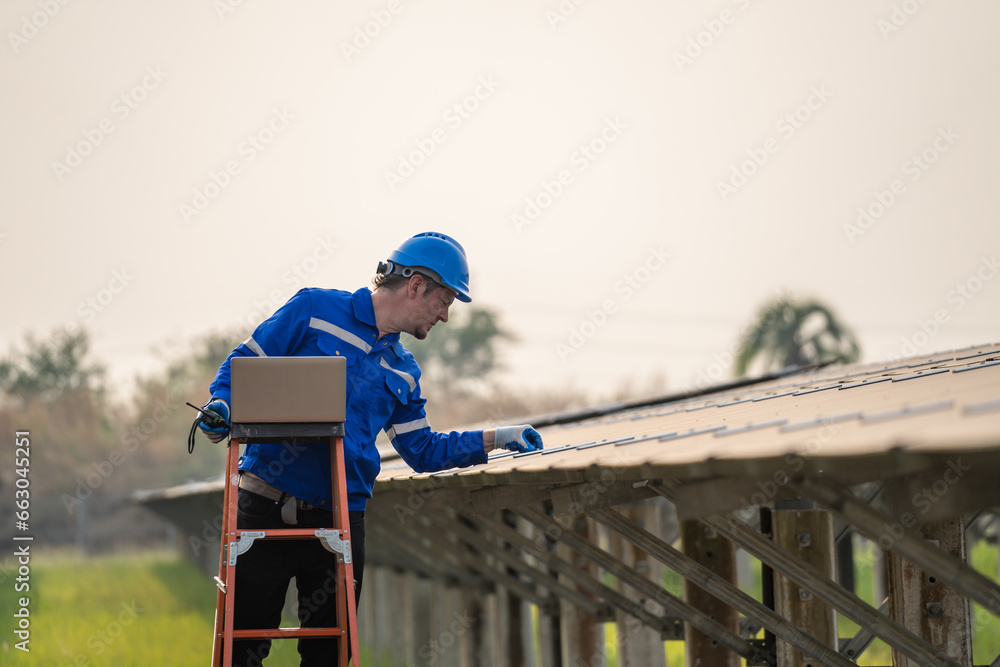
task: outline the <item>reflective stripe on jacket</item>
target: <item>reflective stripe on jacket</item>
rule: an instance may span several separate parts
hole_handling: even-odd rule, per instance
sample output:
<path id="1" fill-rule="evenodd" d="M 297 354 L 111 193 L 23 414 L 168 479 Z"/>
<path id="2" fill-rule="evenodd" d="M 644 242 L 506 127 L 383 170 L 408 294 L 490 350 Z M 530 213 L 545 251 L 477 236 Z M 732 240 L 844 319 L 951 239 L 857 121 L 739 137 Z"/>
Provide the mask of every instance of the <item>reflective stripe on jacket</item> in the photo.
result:
<path id="1" fill-rule="evenodd" d="M 235 356 L 344 356 L 347 370 L 345 436 L 344 440 L 349 510 L 364 510 L 381 466 L 375 443 L 378 433 L 384 430 L 405 462 L 417 472 L 428 472 L 486 462 L 481 431 L 439 433 L 432 431 L 424 409 L 425 401 L 420 392 L 420 370 L 412 355 L 399 343 L 399 333 L 379 338 L 369 288 L 353 292 L 308 288 L 301 290 L 258 327 L 248 339 L 236 347 L 220 367 L 211 388 L 212 397 L 230 402 L 230 360 Z M 332 507 L 328 445 L 253 444 L 248 446 L 240 461 L 240 469 L 249 471 L 288 493 L 319 507 Z"/>

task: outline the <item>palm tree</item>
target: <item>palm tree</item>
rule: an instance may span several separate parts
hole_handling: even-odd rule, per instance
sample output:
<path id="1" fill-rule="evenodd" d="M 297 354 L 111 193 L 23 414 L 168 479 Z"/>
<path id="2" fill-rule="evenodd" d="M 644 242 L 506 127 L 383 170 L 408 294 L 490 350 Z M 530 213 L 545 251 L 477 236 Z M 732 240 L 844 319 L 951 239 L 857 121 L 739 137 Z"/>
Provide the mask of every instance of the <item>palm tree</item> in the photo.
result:
<path id="1" fill-rule="evenodd" d="M 854 334 L 838 320 L 829 308 L 814 300 L 788 299 L 780 296 L 776 301 L 762 308 L 741 339 L 736 358 L 734 371 L 737 376 L 744 376 L 755 361 L 762 365 L 764 371 L 775 370 L 791 366 L 801 366 L 832 362 L 849 363 L 857 361 L 860 356 L 860 349 Z"/>

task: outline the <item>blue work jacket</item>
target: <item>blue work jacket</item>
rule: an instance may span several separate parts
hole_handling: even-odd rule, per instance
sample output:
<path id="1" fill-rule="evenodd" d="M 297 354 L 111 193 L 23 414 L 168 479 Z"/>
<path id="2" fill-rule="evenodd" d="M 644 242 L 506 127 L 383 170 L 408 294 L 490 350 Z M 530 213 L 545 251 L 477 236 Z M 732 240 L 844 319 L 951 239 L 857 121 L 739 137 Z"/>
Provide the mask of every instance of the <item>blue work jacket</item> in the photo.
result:
<path id="1" fill-rule="evenodd" d="M 399 333 L 379 338 L 370 291 L 365 287 L 353 293 L 339 290 L 307 288 L 300 290 L 236 348 L 223 363 L 210 387 L 213 398 L 231 403 L 230 362 L 234 356 L 342 356 L 346 358 L 346 414 L 344 443 L 347 485 L 350 511 L 364 510 L 380 468 L 380 458 L 375 444 L 378 433 L 384 430 L 405 462 L 417 472 L 429 472 L 486 462 L 481 431 L 439 433 L 432 431 L 425 412 L 425 401 L 420 392 L 420 369 L 412 355 L 399 343 Z M 321 508 L 332 508 L 329 445 L 318 445 L 249 444 L 240 460 L 240 469 L 251 472 L 281 490 Z"/>

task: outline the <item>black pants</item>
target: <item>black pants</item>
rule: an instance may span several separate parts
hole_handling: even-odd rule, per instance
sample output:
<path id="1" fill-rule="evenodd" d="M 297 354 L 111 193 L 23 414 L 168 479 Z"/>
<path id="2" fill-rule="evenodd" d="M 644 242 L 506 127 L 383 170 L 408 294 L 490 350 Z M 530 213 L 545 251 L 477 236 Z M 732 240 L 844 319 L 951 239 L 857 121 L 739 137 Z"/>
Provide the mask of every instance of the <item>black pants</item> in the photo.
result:
<path id="1" fill-rule="evenodd" d="M 337 566 L 336 555 L 326 550 L 317 539 L 302 540 L 258 540 L 238 558 L 236 569 L 236 596 L 234 602 L 234 629 L 278 628 L 290 578 L 296 577 L 299 621 L 302 627 L 331 627 L 337 624 Z M 281 521 L 280 503 L 239 488 L 237 527 L 242 530 L 290 528 Z M 349 512 L 351 549 L 356 603 L 360 598 L 365 556 L 364 544 L 365 538 L 364 512 Z M 298 639 L 302 667 L 334 664 L 337 642 L 333 639 Z M 271 640 L 246 640 L 234 642 L 233 666 L 258 667 L 270 651 Z M 333 524 L 331 512 L 316 509 L 298 511 L 298 528 L 330 528 Z"/>

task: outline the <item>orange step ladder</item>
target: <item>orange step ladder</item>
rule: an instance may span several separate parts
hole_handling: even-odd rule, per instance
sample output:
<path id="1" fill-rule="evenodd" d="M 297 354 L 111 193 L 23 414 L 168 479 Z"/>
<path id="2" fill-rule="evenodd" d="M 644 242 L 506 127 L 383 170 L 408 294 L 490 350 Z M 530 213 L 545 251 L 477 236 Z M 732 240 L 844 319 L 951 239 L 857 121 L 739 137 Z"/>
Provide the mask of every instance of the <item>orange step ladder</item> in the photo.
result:
<path id="1" fill-rule="evenodd" d="M 231 427 L 231 439 L 228 446 L 222 537 L 218 575 L 215 579 L 218 588 L 212 666 L 217 667 L 231 667 L 234 640 L 288 638 L 334 638 L 338 640 L 336 653 L 331 658 L 331 665 L 348 666 L 348 649 L 355 667 L 359 665 L 356 609 L 350 539 L 343 445 L 344 423 L 233 423 Z M 319 539 L 325 548 L 337 555 L 337 626 L 324 628 L 234 629 L 235 571 L 241 554 L 252 548 L 255 540 L 274 540 Z M 241 446 L 256 442 L 330 443 L 330 452 L 333 526 L 328 529 L 308 529 L 286 528 L 262 530 L 241 530 L 237 527 L 238 463 Z"/>

